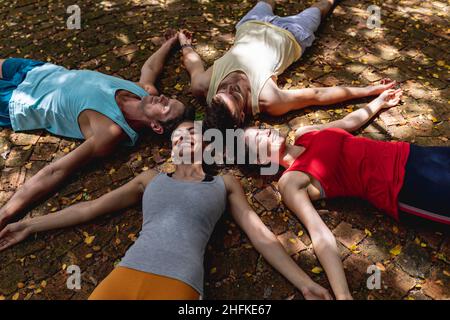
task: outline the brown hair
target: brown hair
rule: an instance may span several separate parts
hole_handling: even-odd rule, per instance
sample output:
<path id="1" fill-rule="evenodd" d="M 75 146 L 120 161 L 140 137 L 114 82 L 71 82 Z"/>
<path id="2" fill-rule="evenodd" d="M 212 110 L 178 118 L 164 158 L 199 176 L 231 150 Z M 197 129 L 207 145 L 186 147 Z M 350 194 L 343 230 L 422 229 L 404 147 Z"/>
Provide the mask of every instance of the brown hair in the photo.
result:
<path id="1" fill-rule="evenodd" d="M 194 107 L 189 105 L 185 105 L 184 111 L 179 115 L 175 118 L 164 121 L 160 121 L 161 126 L 164 128 L 164 134 L 170 135 L 178 126 L 180 124 L 184 121 L 191 120 L 189 121 L 194 121 L 195 117 L 195 109 Z"/>
<path id="2" fill-rule="evenodd" d="M 238 116 L 237 118 L 232 114 L 223 98 L 219 95 L 215 95 L 212 100 L 210 104 L 206 106 L 205 113 L 204 127 L 209 128 L 215 128 L 219 130 L 224 133 L 226 129 L 232 129 L 238 127 L 242 124 Z"/>

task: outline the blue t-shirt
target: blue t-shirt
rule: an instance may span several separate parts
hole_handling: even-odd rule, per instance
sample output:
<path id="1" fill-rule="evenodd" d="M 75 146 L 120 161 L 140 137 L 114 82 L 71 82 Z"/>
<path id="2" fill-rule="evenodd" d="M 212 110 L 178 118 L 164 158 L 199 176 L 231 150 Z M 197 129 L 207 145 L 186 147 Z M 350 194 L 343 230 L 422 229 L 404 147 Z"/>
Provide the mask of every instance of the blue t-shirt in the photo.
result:
<path id="1" fill-rule="evenodd" d="M 84 139 L 78 123 L 78 118 L 81 112 L 88 109 L 96 111 L 104 115 L 119 125 L 130 138 L 128 145 L 134 145 L 139 136 L 127 123 L 115 99 L 115 95 L 118 90 L 126 90 L 142 98 L 148 94 L 143 88 L 130 81 L 88 70 L 69 70 L 63 67 L 47 63 L 29 71 L 25 79 L 14 91 L 9 103 L 9 109 L 12 128 L 16 131 L 44 129 L 54 134 L 72 138 Z"/>

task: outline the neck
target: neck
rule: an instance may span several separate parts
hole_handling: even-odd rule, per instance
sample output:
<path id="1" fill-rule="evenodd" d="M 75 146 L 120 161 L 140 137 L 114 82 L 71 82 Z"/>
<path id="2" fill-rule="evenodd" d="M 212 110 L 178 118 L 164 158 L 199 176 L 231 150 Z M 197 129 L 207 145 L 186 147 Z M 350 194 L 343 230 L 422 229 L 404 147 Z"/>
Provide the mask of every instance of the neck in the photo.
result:
<path id="1" fill-rule="evenodd" d="M 124 117 L 130 126 L 134 129 L 141 129 L 147 127 L 147 123 L 142 119 L 147 119 L 143 112 L 143 111 L 140 107 L 141 100 L 134 97 L 123 96 L 121 99 L 119 103 L 118 103 Z"/>
<path id="2" fill-rule="evenodd" d="M 174 176 L 181 179 L 192 180 L 196 180 L 203 179 L 205 175 L 205 173 L 203 170 L 202 164 L 181 164 L 176 166 L 176 169 L 173 175 Z"/>

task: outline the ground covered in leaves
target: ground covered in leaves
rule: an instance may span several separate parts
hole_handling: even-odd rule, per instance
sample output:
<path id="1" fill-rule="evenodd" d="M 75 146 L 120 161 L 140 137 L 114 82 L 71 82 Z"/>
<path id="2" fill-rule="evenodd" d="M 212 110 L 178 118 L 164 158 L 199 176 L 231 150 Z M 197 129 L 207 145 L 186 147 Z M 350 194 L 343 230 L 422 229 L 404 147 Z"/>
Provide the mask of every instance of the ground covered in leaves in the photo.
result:
<path id="1" fill-rule="evenodd" d="M 383 140 L 402 140 L 424 145 L 449 145 L 450 127 L 449 63 L 448 44 L 449 39 L 448 6 L 445 1 L 367 1 L 346 0 L 324 24 L 313 47 L 279 79 L 280 86 L 287 88 L 342 85 L 368 85 L 388 76 L 399 81 L 405 91 L 404 104 L 382 114 L 357 134 Z M 141 64 L 159 45 L 164 29 L 184 27 L 193 30 L 197 49 L 209 65 L 229 48 L 233 40 L 235 23 L 252 7 L 254 1 L 167 1 L 145 0 L 77 1 L 81 8 L 82 30 L 66 30 L 67 8 L 73 1 L 5 1 L 0 8 L 0 55 L 39 59 L 72 68 L 87 68 L 137 81 Z M 448 230 L 433 224 L 421 222 L 396 223 L 366 203 L 352 199 L 315 202 L 316 207 L 337 238 L 349 283 L 355 299 L 450 299 L 450 239 Z M 90 223 L 73 228 L 40 234 L 0 254 L 0 299 L 86 299 L 99 281 L 110 272 L 139 234 L 141 219 L 140 206 L 127 211 L 108 215 Z M 262 259 L 226 213 L 216 229 L 208 246 L 205 259 L 206 277 L 205 281 L 206 299 L 302 299 L 301 294 Z M 147 168 L 169 171 L 173 170 L 168 143 L 159 138 L 144 136 L 135 148 L 120 148 L 114 155 L 82 169 L 57 193 L 27 213 L 26 217 L 44 215 L 80 201 L 93 199 L 124 183 Z M 327 287 L 328 282 L 314 254 L 308 234 L 289 210 L 281 203 L 275 179 L 263 177 L 234 168 L 227 168 L 239 177 L 255 210 L 281 241 L 300 266 L 315 280 Z M 0 132 L 0 205 L 4 204 L 17 188 L 44 166 L 76 148 L 80 142 L 49 135 L 45 132 L 17 133 L 4 128 Z M 302 125 L 336 120 L 367 102 L 357 101 L 340 106 L 312 108 L 277 119 L 262 118 L 258 121 L 286 130 Z M 179 52 L 169 60 L 159 84 L 160 90 L 195 105 L 201 117 L 202 106 L 189 94 L 189 78 L 179 63 Z M 66 289 L 66 267 L 73 264 L 80 265 L 82 272 L 82 290 Z M 366 289 L 367 267 L 375 263 L 381 269 L 382 285 L 380 290 Z M 275 13 L 280 15 L 295 14 L 312 1 L 280 1 Z M 381 6 L 382 27 L 374 30 L 367 29 L 368 6 L 375 3 Z"/>

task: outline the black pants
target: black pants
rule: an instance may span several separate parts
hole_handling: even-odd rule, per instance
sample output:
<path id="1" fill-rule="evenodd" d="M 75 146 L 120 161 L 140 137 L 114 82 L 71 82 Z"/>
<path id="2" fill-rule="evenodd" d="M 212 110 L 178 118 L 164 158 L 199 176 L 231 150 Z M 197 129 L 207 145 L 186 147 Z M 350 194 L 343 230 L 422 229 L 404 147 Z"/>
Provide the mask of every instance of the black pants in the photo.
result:
<path id="1" fill-rule="evenodd" d="M 399 209 L 406 214 L 411 214 L 441 223 L 450 224 L 450 147 L 425 147 L 410 145 L 410 154 L 407 161 L 404 183 L 399 195 Z"/>

